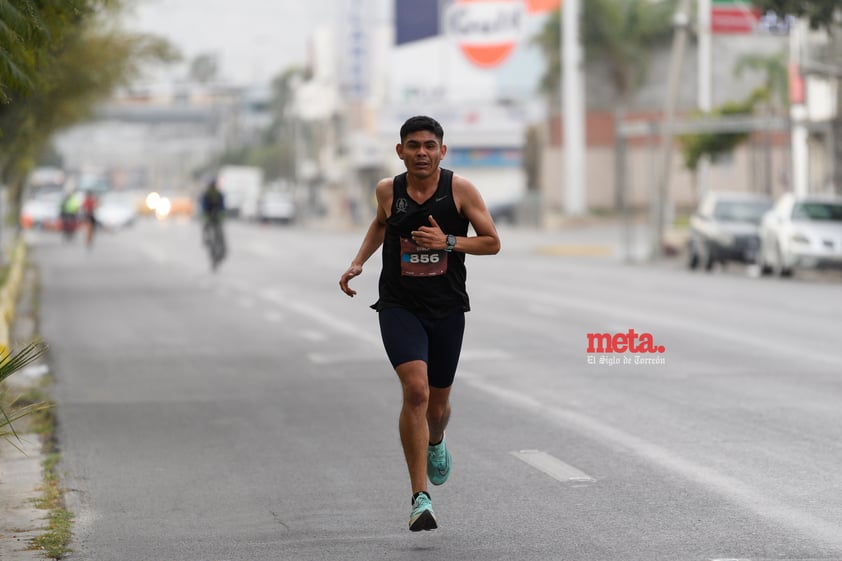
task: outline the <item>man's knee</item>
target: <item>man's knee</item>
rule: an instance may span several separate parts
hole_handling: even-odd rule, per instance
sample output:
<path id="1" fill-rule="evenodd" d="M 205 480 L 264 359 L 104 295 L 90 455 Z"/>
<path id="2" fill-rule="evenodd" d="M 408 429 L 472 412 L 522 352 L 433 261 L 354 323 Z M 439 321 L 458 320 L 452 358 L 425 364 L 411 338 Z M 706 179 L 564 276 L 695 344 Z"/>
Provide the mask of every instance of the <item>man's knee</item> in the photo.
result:
<path id="1" fill-rule="evenodd" d="M 449 388 L 431 388 L 428 406 L 428 418 L 434 422 L 442 422 L 448 417 L 450 409 L 449 398 Z"/>
<path id="2" fill-rule="evenodd" d="M 405 404 L 414 407 L 426 407 L 430 397 L 430 390 L 426 376 L 426 366 L 423 362 L 417 361 L 398 366 L 397 371 L 402 385 Z"/>

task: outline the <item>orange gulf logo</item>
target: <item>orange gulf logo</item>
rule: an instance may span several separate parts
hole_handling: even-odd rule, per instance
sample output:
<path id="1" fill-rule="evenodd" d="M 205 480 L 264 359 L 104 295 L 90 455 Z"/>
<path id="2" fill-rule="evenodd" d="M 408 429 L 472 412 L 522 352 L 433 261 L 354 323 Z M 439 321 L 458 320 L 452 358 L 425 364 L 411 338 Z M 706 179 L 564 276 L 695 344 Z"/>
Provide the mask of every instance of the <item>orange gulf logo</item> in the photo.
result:
<path id="1" fill-rule="evenodd" d="M 529 13 L 533 14 L 540 13 L 545 13 L 559 8 L 561 4 L 561 0 L 525 0 Z"/>
<path id="2" fill-rule="evenodd" d="M 464 55 L 475 65 L 487 68 L 496 66 L 503 62 L 513 50 L 520 38 L 526 13 L 526 7 L 523 0 L 457 0 L 445 9 L 444 18 L 445 33 L 455 41 Z"/>

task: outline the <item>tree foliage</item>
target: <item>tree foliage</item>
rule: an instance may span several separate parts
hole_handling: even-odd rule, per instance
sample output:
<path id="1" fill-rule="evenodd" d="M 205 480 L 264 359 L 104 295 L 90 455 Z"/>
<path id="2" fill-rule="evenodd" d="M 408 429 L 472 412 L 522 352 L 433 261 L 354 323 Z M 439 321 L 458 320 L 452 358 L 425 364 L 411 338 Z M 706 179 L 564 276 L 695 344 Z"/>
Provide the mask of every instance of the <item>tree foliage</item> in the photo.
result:
<path id="1" fill-rule="evenodd" d="M 267 129 L 264 137 L 254 145 L 231 149 L 220 157 L 219 165 L 251 165 L 261 167 L 267 179 L 286 178 L 291 179 L 295 177 L 296 167 L 295 131 L 291 112 L 294 95 L 295 83 L 304 76 L 304 68 L 290 67 L 274 78 L 271 85 L 272 95 L 270 102 L 270 109 L 272 116 L 272 123 Z"/>
<path id="2" fill-rule="evenodd" d="M 679 136 L 678 140 L 682 147 L 685 166 L 692 171 L 696 170 L 701 159 L 705 156 L 709 157 L 713 160 L 726 154 L 730 154 L 741 144 L 749 138 L 749 133 L 739 132 L 741 133 L 710 133 Z M 769 90 L 762 86 L 755 89 L 745 100 L 726 103 L 716 108 L 705 116 L 712 117 L 745 116 L 752 115 L 759 103 L 769 100 Z"/>
<path id="3" fill-rule="evenodd" d="M 189 74 L 192 80 L 202 84 L 207 84 L 216 79 L 219 69 L 218 58 L 215 54 L 209 53 L 204 53 L 195 57 L 190 64 Z"/>
<path id="4" fill-rule="evenodd" d="M 117 0 L 0 0 L 0 141 L 0 180 L 12 187 L 12 203 L 19 203 L 21 182 L 34 165 L 37 157 L 56 132 L 88 117 L 97 103 L 111 95 L 114 89 L 137 77 L 146 62 L 175 60 L 178 55 L 168 43 L 156 37 L 124 32 L 116 22 L 123 4 Z"/>
<path id="5" fill-rule="evenodd" d="M 836 114 L 831 123 L 832 153 L 832 159 L 836 161 L 832 182 L 837 193 L 842 193 L 842 166 L 838 162 L 842 162 L 842 112 L 842 80 L 839 80 L 839 73 L 842 69 L 840 65 L 842 50 L 842 2 L 838 0 L 752 0 L 753 4 L 764 11 L 771 10 L 779 16 L 789 15 L 806 19 L 813 29 L 824 29 L 831 39 L 825 49 L 817 49 L 813 54 L 826 65 L 825 73 L 827 77 L 837 80 L 836 107 Z"/>
<path id="6" fill-rule="evenodd" d="M 53 35 L 33 2 L 29 0 L 0 0 L 0 102 L 7 103 L 11 101 L 10 92 L 27 93 L 34 89 L 37 54 L 37 50 L 43 49 Z"/>
<path id="7" fill-rule="evenodd" d="M 779 111 L 789 107 L 789 87 L 788 54 L 784 51 L 772 55 L 748 54 L 741 57 L 737 62 L 734 71 L 736 77 L 741 77 L 745 71 L 763 72 L 764 76 L 762 87 L 766 93 L 766 98 L 773 110 Z"/>
<path id="8" fill-rule="evenodd" d="M 842 24 L 842 4 L 837 0 L 751 0 L 754 5 L 764 11 L 771 11 L 780 16 L 790 15 L 806 19 L 814 29 L 824 28 L 829 31 L 836 25 Z"/>
<path id="9" fill-rule="evenodd" d="M 750 70 L 764 73 L 762 84 L 753 90 L 745 100 L 727 103 L 713 110 L 707 117 L 722 117 L 756 114 L 761 108 L 765 108 L 765 113 L 786 114 L 789 106 L 789 80 L 787 68 L 787 53 L 782 52 L 766 56 L 753 54 L 741 56 L 734 68 L 734 74 L 738 77 Z M 714 160 L 718 157 L 731 153 L 741 144 L 749 139 L 749 133 L 718 133 L 708 134 L 683 135 L 679 140 L 682 146 L 686 168 L 695 171 L 701 158 L 706 156 Z"/>
<path id="10" fill-rule="evenodd" d="M 651 51 L 667 42 L 672 36 L 672 18 L 677 5 L 677 0 L 654 2 L 648 0 L 590 0 L 582 3 L 581 35 L 587 63 L 600 62 L 607 66 L 615 92 L 624 104 L 646 79 Z M 541 82 L 541 91 L 552 96 L 557 95 L 561 76 L 561 37 L 559 21 L 560 14 L 558 10 L 552 16 L 548 17 L 543 27 L 532 40 L 543 52 L 547 64 Z"/>

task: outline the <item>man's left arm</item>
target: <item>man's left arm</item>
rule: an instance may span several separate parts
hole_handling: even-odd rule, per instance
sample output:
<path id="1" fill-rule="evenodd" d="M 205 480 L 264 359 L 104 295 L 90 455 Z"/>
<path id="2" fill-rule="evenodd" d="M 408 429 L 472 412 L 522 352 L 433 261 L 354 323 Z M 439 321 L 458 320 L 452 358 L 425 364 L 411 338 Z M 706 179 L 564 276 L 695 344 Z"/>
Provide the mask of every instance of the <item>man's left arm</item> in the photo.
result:
<path id="1" fill-rule="evenodd" d="M 454 176 L 453 182 L 454 196 L 462 214 L 470 223 L 476 235 L 472 236 L 457 236 L 454 250 L 473 255 L 493 255 L 499 252 L 501 246 L 499 236 L 492 218 L 478 189 L 469 181 L 459 176 Z"/>
<path id="2" fill-rule="evenodd" d="M 461 214 L 469 221 L 475 232 L 476 236 L 456 236 L 456 243 L 451 250 L 476 255 L 492 255 L 498 253 L 500 249 L 500 240 L 493 220 L 478 190 L 467 180 L 458 176 L 453 177 L 453 187 L 454 199 Z M 447 247 L 447 232 L 443 231 L 432 215 L 429 215 L 429 225 L 423 226 L 412 232 L 412 238 L 419 246 L 431 249 L 443 250 Z"/>

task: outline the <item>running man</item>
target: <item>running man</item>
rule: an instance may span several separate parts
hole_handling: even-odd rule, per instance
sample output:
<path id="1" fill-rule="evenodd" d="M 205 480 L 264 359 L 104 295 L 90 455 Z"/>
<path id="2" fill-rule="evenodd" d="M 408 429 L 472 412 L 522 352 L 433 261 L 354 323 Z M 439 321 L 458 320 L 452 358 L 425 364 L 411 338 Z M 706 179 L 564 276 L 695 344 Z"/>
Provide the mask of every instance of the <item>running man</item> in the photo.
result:
<path id="1" fill-rule="evenodd" d="M 371 307 L 377 311 L 385 350 L 402 386 L 403 401 L 399 419 L 400 437 L 410 477 L 412 504 L 409 525 L 410 531 L 431 530 L 438 526 L 427 488 L 427 477 L 433 485 L 441 485 L 449 478 L 452 462 L 443 437 L 451 412 L 449 397 L 461 350 L 466 313 L 470 308 L 466 285 L 465 254 L 490 255 L 499 253 L 500 241 L 494 223 L 477 188 L 466 179 L 439 165 L 446 153 L 441 125 L 429 116 L 414 116 L 402 125 L 396 151 L 408 171 L 393 178 L 382 179 L 376 186 L 376 214 L 350 267 L 343 273 L 339 282 L 341 290 L 352 298 L 357 292 L 349 287 L 349 281 L 362 273 L 364 264 L 382 244 L 382 266 L 379 282 L 379 299 Z M 469 224 L 476 235 L 468 236 Z"/>

